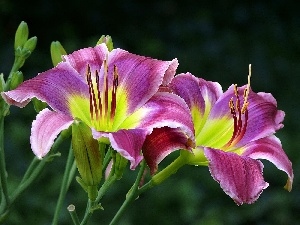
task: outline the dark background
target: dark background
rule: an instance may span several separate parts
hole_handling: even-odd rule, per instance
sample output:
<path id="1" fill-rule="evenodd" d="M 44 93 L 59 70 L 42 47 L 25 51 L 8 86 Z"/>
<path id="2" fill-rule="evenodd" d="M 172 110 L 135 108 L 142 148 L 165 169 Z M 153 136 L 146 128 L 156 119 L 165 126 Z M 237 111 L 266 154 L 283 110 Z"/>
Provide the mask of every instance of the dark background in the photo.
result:
<path id="1" fill-rule="evenodd" d="M 31 36 L 38 36 L 37 48 L 22 69 L 26 80 L 52 67 L 49 51 L 51 42 L 59 40 L 69 53 L 80 48 L 94 45 L 102 34 L 112 35 L 115 47 L 123 48 L 131 52 L 165 60 L 178 58 L 180 65 L 177 72 L 189 72 L 206 79 L 220 82 L 225 91 L 232 82 L 241 85 L 247 83 L 248 64 L 252 62 L 252 89 L 257 92 L 271 92 L 277 99 L 279 109 L 286 111 L 285 128 L 278 133 L 287 154 L 293 163 L 295 177 L 293 191 L 289 193 L 283 189 L 287 176 L 268 161 L 263 161 L 265 166 L 264 174 L 266 180 L 270 185 L 255 204 L 238 206 L 226 195 L 211 177 L 207 167 L 185 167 L 160 186 L 152 189 L 144 194 L 128 208 L 120 224 L 161 224 L 165 225 L 184 224 L 196 225 L 201 224 L 215 225 L 224 224 L 255 224 L 259 225 L 284 224 L 298 224 L 300 220 L 300 197 L 298 173 L 300 164 L 298 151 L 300 144 L 299 121 L 300 26 L 299 5 L 297 1 L 276 0 L 272 1 L 219 1 L 204 3 L 189 0 L 181 1 L 160 0 L 143 3 L 137 0 L 97 1 L 68 1 L 53 0 L 25 1 L 0 0 L 0 71 L 7 75 L 13 63 L 13 40 L 15 31 L 22 19 L 28 23 Z M 58 194 L 68 150 L 67 141 L 61 150 L 62 156 L 49 163 L 38 180 L 34 183 L 16 203 L 7 224 L 50 224 Z M 9 183 L 12 190 L 19 181 L 33 156 L 29 145 L 30 125 L 35 116 L 32 105 L 28 105 L 25 109 L 11 108 L 11 115 L 7 118 L 5 132 L 7 167 L 9 174 Z M 126 174 L 108 193 L 104 198 L 102 204 L 106 210 L 96 212 L 93 216 L 90 224 L 107 224 L 122 202 L 134 179 L 135 171 Z M 71 203 L 76 205 L 80 218 L 84 212 L 86 201 L 86 196 L 74 180 L 68 194 L 59 224 L 72 224 L 66 208 Z M 173 156 L 169 156 L 163 164 L 169 163 Z"/>

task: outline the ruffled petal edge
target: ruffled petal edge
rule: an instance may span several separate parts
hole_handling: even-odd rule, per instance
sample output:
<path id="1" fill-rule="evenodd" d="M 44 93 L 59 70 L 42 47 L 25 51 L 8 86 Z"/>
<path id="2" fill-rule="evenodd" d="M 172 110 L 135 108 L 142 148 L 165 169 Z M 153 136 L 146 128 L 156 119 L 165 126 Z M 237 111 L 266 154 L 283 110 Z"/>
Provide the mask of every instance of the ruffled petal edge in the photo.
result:
<path id="1" fill-rule="evenodd" d="M 36 158 L 42 159 L 50 150 L 53 144 L 55 139 L 61 131 L 66 129 L 72 124 L 73 120 L 72 118 L 64 114 L 54 111 L 52 111 L 46 108 L 39 113 L 34 121 L 33 120 L 31 131 L 30 141 L 33 153 L 38 157 Z"/>

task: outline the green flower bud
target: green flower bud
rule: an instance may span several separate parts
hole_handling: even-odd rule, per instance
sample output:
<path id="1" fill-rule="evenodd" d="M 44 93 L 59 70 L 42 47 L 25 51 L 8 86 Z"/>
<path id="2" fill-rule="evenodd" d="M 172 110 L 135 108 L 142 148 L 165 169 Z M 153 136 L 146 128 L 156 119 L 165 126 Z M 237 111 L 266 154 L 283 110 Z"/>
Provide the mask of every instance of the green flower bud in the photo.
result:
<path id="1" fill-rule="evenodd" d="M 47 103 L 40 100 L 36 98 L 33 98 L 32 100 L 34 108 L 37 113 L 41 111 L 47 107 Z"/>
<path id="2" fill-rule="evenodd" d="M 128 162 L 129 161 L 118 153 L 115 156 L 114 165 L 115 163 L 114 170 L 115 174 L 117 177 L 117 179 L 121 179 L 123 175 L 123 174 Z"/>
<path id="3" fill-rule="evenodd" d="M 77 178 L 77 180 L 84 189 L 88 194 L 89 199 L 93 201 L 96 199 L 98 186 L 101 180 L 102 176 L 102 157 L 99 150 L 99 146 L 98 141 L 93 138 L 91 130 L 86 124 L 80 121 L 74 121 L 72 128 L 72 146 L 74 153 L 76 164 L 81 178 Z"/>
<path id="4" fill-rule="evenodd" d="M 102 35 L 98 41 L 96 45 L 98 45 L 102 43 L 105 43 L 106 44 L 109 51 L 112 51 L 113 49 L 113 42 L 111 36 L 108 35 L 104 36 L 106 35 Z"/>
<path id="5" fill-rule="evenodd" d="M 67 53 L 59 41 L 53 41 L 51 44 L 50 48 L 51 58 L 54 66 L 55 66 L 62 61 L 62 57 L 63 55 L 67 55 Z"/>
<path id="6" fill-rule="evenodd" d="M 23 47 L 24 51 L 25 49 L 29 51 L 30 51 L 31 54 L 34 50 L 36 46 L 37 42 L 37 37 L 35 36 L 27 40 Z"/>
<path id="7" fill-rule="evenodd" d="M 17 57 L 21 57 L 23 53 L 22 52 L 23 48 L 19 46 L 20 47 L 15 48 L 15 56 Z"/>
<path id="8" fill-rule="evenodd" d="M 5 88 L 6 84 L 4 79 L 4 75 L 2 72 L 0 75 L 0 92 L 6 91 L 5 90 Z"/>
<path id="9" fill-rule="evenodd" d="M 10 84 L 10 90 L 14 89 L 19 86 L 19 84 L 23 82 L 23 73 L 20 71 L 15 71 L 17 72 L 13 72 L 11 76 L 10 82 L 9 86 Z"/>
<path id="10" fill-rule="evenodd" d="M 0 96 L 0 116 L 5 116 L 9 114 L 9 106 L 3 99 L 1 95 Z M 0 75 L 0 94 L 1 92 L 6 90 L 6 83 L 4 79 L 4 75 L 2 72 Z"/>
<path id="11" fill-rule="evenodd" d="M 65 139 L 66 139 L 70 137 L 72 133 L 72 127 L 71 126 L 67 129 L 63 130 L 60 134 L 60 136 L 64 137 L 62 138 Z"/>
<path id="12" fill-rule="evenodd" d="M 14 46 L 15 50 L 19 47 L 23 47 L 23 46 L 26 42 L 28 38 L 29 32 L 28 26 L 26 22 L 22 21 L 19 25 L 15 34 L 15 41 Z"/>

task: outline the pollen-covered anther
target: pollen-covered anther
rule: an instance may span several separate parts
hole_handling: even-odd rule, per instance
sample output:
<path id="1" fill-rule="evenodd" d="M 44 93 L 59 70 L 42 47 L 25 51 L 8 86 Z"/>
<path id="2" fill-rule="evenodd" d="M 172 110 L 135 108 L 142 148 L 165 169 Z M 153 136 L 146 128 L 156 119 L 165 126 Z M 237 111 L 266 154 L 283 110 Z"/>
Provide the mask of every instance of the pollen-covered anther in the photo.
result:
<path id="1" fill-rule="evenodd" d="M 186 144 L 185 144 L 187 149 L 194 149 L 196 147 L 195 143 L 192 139 L 188 138 L 186 142 Z"/>

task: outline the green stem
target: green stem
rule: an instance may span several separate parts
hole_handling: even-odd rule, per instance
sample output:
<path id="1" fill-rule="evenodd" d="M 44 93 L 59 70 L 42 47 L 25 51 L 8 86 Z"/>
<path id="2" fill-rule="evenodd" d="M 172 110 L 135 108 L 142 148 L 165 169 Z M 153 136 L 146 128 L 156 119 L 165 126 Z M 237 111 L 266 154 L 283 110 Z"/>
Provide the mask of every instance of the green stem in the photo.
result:
<path id="1" fill-rule="evenodd" d="M 76 211 L 75 206 L 73 205 L 69 205 L 68 208 L 67 208 L 71 216 L 72 220 L 74 224 L 75 225 L 80 225 L 79 219 L 77 214 Z"/>
<path id="2" fill-rule="evenodd" d="M 164 169 L 152 177 L 152 179 L 147 183 L 140 188 L 138 186 L 143 174 L 145 167 L 145 162 L 143 162 L 140 170 L 136 180 L 134 184 L 126 196 L 126 199 L 112 220 L 110 224 L 111 225 L 115 225 L 119 221 L 121 217 L 124 213 L 129 204 L 133 201 L 140 195 L 147 190 L 161 183 L 173 174 L 176 173 L 179 168 L 180 168 L 187 163 L 186 162 L 184 158 L 180 156 L 176 159 L 169 165 Z"/>
<path id="3" fill-rule="evenodd" d="M 51 149 L 51 150 L 46 157 L 39 161 L 38 165 L 33 169 L 30 170 L 33 172 L 29 173 L 26 172 L 25 174 L 27 174 L 27 178 L 26 180 L 22 179 L 24 181 L 20 183 L 20 184 L 16 191 L 13 193 L 11 203 L 15 201 L 20 195 L 24 191 L 28 188 L 31 184 L 40 174 L 45 165 L 54 157 L 58 149 L 58 146 L 64 141 L 65 137 L 61 135 L 56 139 L 56 140 L 53 145 Z M 35 160 L 34 158 L 33 161 Z"/>
<path id="4" fill-rule="evenodd" d="M 2 193 L 1 196 L 1 210 L 0 212 L 8 205 L 10 204 L 10 200 L 7 187 L 7 174 L 5 161 L 4 142 L 4 118 L 5 117 L 1 116 L 0 121 L 0 169 L 1 183 L 0 181 Z"/>
<path id="5" fill-rule="evenodd" d="M 74 173 L 71 169 L 75 170 L 73 166 L 74 162 L 74 157 L 73 153 L 72 146 L 70 146 L 68 157 L 66 165 L 62 183 L 59 196 L 56 207 L 52 223 L 52 225 L 54 225 L 58 224 L 59 217 L 63 203 L 64 200 L 68 189 L 70 184 L 70 179 L 73 179 L 74 177 Z M 75 212 L 75 208 L 74 206 L 74 210 Z"/>
<path id="6" fill-rule="evenodd" d="M 180 155 L 179 157 L 174 160 L 174 161 L 161 171 L 152 177 L 151 182 L 154 184 L 152 185 L 157 185 L 161 183 L 173 174 L 175 174 L 179 168 L 180 168 L 186 164 L 186 162 L 185 158 Z"/>
<path id="7" fill-rule="evenodd" d="M 18 56 L 15 55 L 14 63 L 7 79 L 5 89 L 3 90 L 8 91 L 10 90 L 10 84 L 12 77 L 13 73 L 18 71 L 23 65 L 25 61 L 24 57 Z"/>
<path id="8" fill-rule="evenodd" d="M 38 163 L 34 162 L 36 159 L 34 158 L 26 173 L 25 174 L 27 178 L 28 179 L 22 179 L 18 187 L 11 196 L 10 199 L 9 204 L 6 205 L 5 208 L 1 208 L 0 222 L 1 222 L 5 219 L 9 212 L 9 210 L 11 206 L 16 200 L 33 182 L 41 173 L 43 169 L 47 162 L 51 161 L 57 151 L 59 145 L 63 142 L 66 137 L 65 135 L 60 135 L 56 140 L 52 147 L 52 148 L 49 154 L 44 159 L 39 161 Z M 36 165 L 35 169 L 33 166 Z M 2 161 L 2 157 L 1 155 L 1 159 Z M 2 176 L 1 174 L 1 178 L 2 180 Z"/>
<path id="9" fill-rule="evenodd" d="M 72 165 L 72 167 L 70 171 L 69 179 L 68 180 L 68 184 L 66 185 L 70 186 L 70 185 L 73 180 L 75 176 L 75 174 L 77 170 L 76 162 L 74 161 Z"/>
<path id="10" fill-rule="evenodd" d="M 22 61 L 19 56 L 15 56 L 14 63 L 12 67 L 8 77 L 10 78 L 11 76 L 14 72 L 18 71 L 18 70 L 20 67 L 21 62 L 20 64 L 21 60 Z"/>
<path id="11" fill-rule="evenodd" d="M 111 186 L 117 179 L 117 176 L 113 174 L 114 175 L 109 176 L 107 180 L 105 181 L 101 187 L 98 192 L 98 195 L 96 199 L 96 202 L 100 202 L 100 201 L 104 195 Z"/>
<path id="12" fill-rule="evenodd" d="M 46 164 L 47 162 L 47 158 L 44 158 L 37 166 L 32 172 L 28 178 L 21 183 L 20 184 L 13 194 L 11 199 L 11 203 L 14 203 L 19 196 L 29 187 L 32 183 L 40 174 L 42 170 Z"/>
<path id="13" fill-rule="evenodd" d="M 102 198 L 112 184 L 117 180 L 117 177 L 114 173 L 107 178 L 101 187 L 98 192 L 98 195 L 95 201 L 93 202 L 92 203 L 89 199 L 87 206 L 86 211 L 81 223 L 79 224 L 84 225 L 88 222 L 88 221 L 92 214 L 94 210 L 94 209 L 98 209 L 100 207 L 96 207 L 99 203 Z"/>
<path id="14" fill-rule="evenodd" d="M 120 219 L 123 214 L 130 203 L 136 199 L 140 194 L 142 192 L 139 192 L 139 185 L 144 173 L 145 167 L 146 165 L 144 160 L 141 164 L 141 167 L 137 176 L 137 178 L 135 182 L 129 191 L 126 196 L 126 198 L 122 205 L 110 223 L 110 225 L 113 225 L 117 223 Z M 146 190 L 145 188 L 144 190 Z"/>
<path id="15" fill-rule="evenodd" d="M 30 178 L 30 176 L 35 168 L 36 168 L 36 165 L 41 161 L 36 157 L 34 157 L 26 171 L 20 183 L 22 183 L 28 179 L 29 176 Z"/>
<path id="16" fill-rule="evenodd" d="M 84 225 L 87 224 L 87 223 L 93 212 L 93 210 L 92 209 L 95 203 L 96 202 L 92 202 L 89 198 L 87 205 L 85 214 L 83 219 L 81 223 L 80 224 L 80 225 Z"/>

